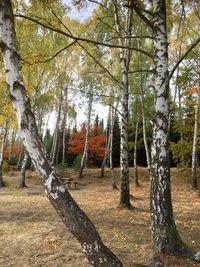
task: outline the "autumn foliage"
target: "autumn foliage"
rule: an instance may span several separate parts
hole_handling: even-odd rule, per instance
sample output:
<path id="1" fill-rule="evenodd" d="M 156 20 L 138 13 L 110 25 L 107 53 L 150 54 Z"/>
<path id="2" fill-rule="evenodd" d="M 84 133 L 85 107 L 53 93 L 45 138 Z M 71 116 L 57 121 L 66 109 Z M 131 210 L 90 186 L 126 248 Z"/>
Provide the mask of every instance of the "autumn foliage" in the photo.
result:
<path id="1" fill-rule="evenodd" d="M 89 164 L 94 165 L 98 164 L 101 160 L 102 162 L 105 153 L 105 149 L 106 135 L 105 135 L 101 133 L 101 129 L 95 126 L 93 126 L 90 131 L 89 142 L 88 157 L 89 155 Z M 68 153 L 74 155 L 78 155 L 83 153 L 84 149 L 86 130 L 85 124 L 83 124 L 81 129 L 80 131 L 75 133 L 71 141 L 69 141 L 68 146 Z"/>

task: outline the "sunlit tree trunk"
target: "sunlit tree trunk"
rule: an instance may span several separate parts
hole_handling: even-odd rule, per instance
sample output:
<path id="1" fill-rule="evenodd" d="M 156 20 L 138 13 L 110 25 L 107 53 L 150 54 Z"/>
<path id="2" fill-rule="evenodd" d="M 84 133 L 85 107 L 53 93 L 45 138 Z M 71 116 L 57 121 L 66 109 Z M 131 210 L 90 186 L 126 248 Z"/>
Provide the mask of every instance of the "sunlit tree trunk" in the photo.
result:
<path id="1" fill-rule="evenodd" d="M 12 9 L 10 0 L 0 1 L 0 31 L 1 45 L 8 89 L 16 113 L 22 140 L 27 151 L 33 162 L 38 173 L 41 175 L 46 194 L 48 198 L 58 213 L 66 227 L 67 227 L 80 243 L 84 252 L 90 263 L 94 266 L 106 266 L 121 267 L 122 263 L 118 259 L 103 243 L 93 224 L 87 216 L 79 207 L 64 186 L 61 180 L 57 175 L 55 171 L 48 162 L 45 156 L 45 153 L 41 145 L 41 140 L 38 134 L 34 115 L 31 110 L 30 102 L 25 89 L 22 76 L 22 68 L 16 44 L 16 36 L 14 28 L 14 23 Z"/>
<path id="2" fill-rule="evenodd" d="M 146 154 L 147 166 L 150 173 L 151 162 L 150 153 L 150 151 L 147 140 L 146 123 L 145 109 L 144 92 L 143 88 L 142 87 L 140 93 L 141 97 L 140 95 L 141 103 L 141 112 L 143 127 L 143 137 L 145 149 Z"/>
<path id="3" fill-rule="evenodd" d="M 13 156 L 13 152 L 15 143 L 16 135 L 16 131 L 14 130 L 12 130 L 11 139 L 10 148 L 9 153 L 9 157 L 8 159 L 10 162 Z"/>
<path id="4" fill-rule="evenodd" d="M 154 16 L 154 34 L 155 40 L 154 40 L 156 72 L 155 85 L 155 112 L 153 122 L 153 137 L 151 153 L 152 158 L 151 165 L 151 187 L 150 198 L 151 220 L 153 242 L 156 251 L 161 253 L 161 251 L 172 254 L 183 251 L 185 249 L 185 245 L 181 240 L 177 231 L 174 219 L 171 196 L 170 181 L 170 176 L 169 155 L 168 151 L 169 147 L 168 142 L 168 119 L 169 111 L 168 107 L 169 93 L 168 68 L 168 45 L 166 23 L 166 11 L 165 0 L 153 0 Z"/>
<path id="5" fill-rule="evenodd" d="M 114 175 L 113 162 L 113 136 L 114 124 L 116 115 L 116 111 L 118 106 L 118 103 L 117 103 L 115 111 L 113 107 L 111 107 L 111 112 L 110 129 L 110 146 L 109 153 L 110 155 L 109 154 L 110 161 L 109 159 L 110 164 L 111 176 L 112 189 L 117 189 L 117 187 Z"/>
<path id="6" fill-rule="evenodd" d="M 105 168 L 109 153 L 110 149 L 110 140 L 111 136 L 110 133 L 110 129 L 111 113 L 111 106 L 110 104 L 108 114 L 107 129 L 107 138 L 106 142 L 105 153 L 102 163 L 101 167 L 100 178 L 103 178 L 104 176 L 104 172 Z"/>
<path id="7" fill-rule="evenodd" d="M 137 118 L 135 131 L 135 135 L 134 150 L 134 169 L 135 179 L 135 183 L 136 187 L 139 187 L 138 171 L 137 166 L 137 147 L 138 133 L 139 119 L 139 115 Z"/>
<path id="8" fill-rule="evenodd" d="M 88 95 L 89 93 L 88 108 L 87 117 L 86 130 L 86 134 L 84 148 L 83 154 L 82 156 L 80 169 L 79 176 L 81 179 L 83 176 L 83 172 L 84 168 L 86 168 L 88 157 L 89 138 L 90 130 L 91 118 L 92 108 L 93 98 L 93 94 L 94 80 L 92 77 L 91 84 L 89 86 L 89 90 Z"/>
<path id="9" fill-rule="evenodd" d="M 192 167 L 191 171 L 192 177 L 192 188 L 197 189 L 197 155 L 198 137 L 198 129 L 199 125 L 198 121 L 199 117 L 199 111 L 200 93 L 200 81 L 198 81 L 197 92 L 197 101 L 195 109 L 194 127 L 193 145 L 192 152 Z"/>
<path id="10" fill-rule="evenodd" d="M 124 208 L 131 208 L 130 198 L 129 177 L 129 173 L 128 150 L 128 111 L 129 89 L 129 69 L 131 54 L 129 49 L 120 49 L 120 57 L 122 73 L 122 89 L 121 106 L 122 104 L 121 113 L 121 137 L 120 154 L 121 176 L 121 185 L 120 198 L 119 207 Z M 125 32 L 127 37 L 123 39 L 122 36 L 124 35 L 122 32 L 120 20 L 119 9 L 121 8 L 118 1 L 113 0 L 114 5 L 114 9 L 115 23 L 118 36 L 119 45 L 129 47 L 131 46 L 131 40 L 130 36 L 132 35 L 132 20 L 133 12 L 132 8 L 126 8 L 126 19 Z M 132 1 L 127 1 L 127 4 L 130 5 Z"/>
<path id="11" fill-rule="evenodd" d="M 51 163 L 52 164 L 54 165 L 56 161 L 56 154 L 58 147 L 58 143 L 59 127 L 61 115 L 62 99 L 62 93 L 60 93 L 60 96 L 58 106 L 58 112 L 57 116 L 56 125 L 53 138 L 53 142 L 51 151 L 50 155 Z"/>
<path id="12" fill-rule="evenodd" d="M 6 147 L 6 143 L 8 130 L 8 125 L 6 121 L 5 126 L 3 132 L 3 136 L 1 145 L 0 158 L 0 188 L 4 186 L 3 176 L 2 171 L 4 156 L 4 152 Z"/>
<path id="13" fill-rule="evenodd" d="M 66 131 L 67 115 L 67 109 L 68 93 L 68 85 L 69 83 L 65 86 L 64 91 L 64 98 L 63 109 L 63 113 L 62 130 L 62 163 L 65 164 L 66 148 L 66 142 L 65 138 L 66 136 Z"/>
<path id="14" fill-rule="evenodd" d="M 26 167 L 28 159 L 28 155 L 27 152 L 25 152 L 23 162 L 22 160 L 21 170 L 19 182 L 19 188 L 23 188 L 26 187 L 25 179 L 26 177 Z"/>

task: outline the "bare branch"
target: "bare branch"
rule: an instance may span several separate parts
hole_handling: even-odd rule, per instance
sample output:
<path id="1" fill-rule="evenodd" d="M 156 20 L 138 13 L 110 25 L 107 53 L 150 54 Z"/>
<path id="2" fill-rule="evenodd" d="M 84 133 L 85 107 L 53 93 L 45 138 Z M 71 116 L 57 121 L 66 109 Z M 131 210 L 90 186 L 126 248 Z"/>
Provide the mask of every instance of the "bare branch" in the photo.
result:
<path id="1" fill-rule="evenodd" d="M 21 58 L 22 61 L 30 65 L 32 65 L 37 64 L 50 62 L 52 60 L 58 55 L 62 52 L 70 47 L 76 43 L 78 42 L 76 40 L 74 41 L 68 45 L 56 52 L 54 55 L 47 59 L 43 60 L 36 61 L 32 62 L 30 62 L 25 59 Z"/>

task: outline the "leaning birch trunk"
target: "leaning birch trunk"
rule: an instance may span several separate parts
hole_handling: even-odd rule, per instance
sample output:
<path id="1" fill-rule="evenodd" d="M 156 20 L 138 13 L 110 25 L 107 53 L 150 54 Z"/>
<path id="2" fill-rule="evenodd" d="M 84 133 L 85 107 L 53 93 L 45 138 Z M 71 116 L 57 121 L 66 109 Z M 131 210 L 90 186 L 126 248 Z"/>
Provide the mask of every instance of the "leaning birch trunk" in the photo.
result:
<path id="1" fill-rule="evenodd" d="M 122 101 L 121 116 L 121 137 L 120 154 L 121 176 L 121 183 L 120 198 L 119 207 L 124 208 L 131 208 L 130 198 L 129 177 L 129 172 L 128 149 L 128 111 L 129 89 L 129 69 L 131 54 L 129 49 L 120 49 L 120 57 L 122 73 L 122 98 L 121 103 Z M 116 0 L 113 0 L 114 6 L 114 12 L 116 29 L 119 36 L 118 41 L 120 46 L 131 47 L 131 40 L 130 36 L 132 35 L 132 21 L 133 11 L 131 7 L 127 8 L 126 19 L 126 27 L 125 31 L 127 35 L 123 42 L 123 36 L 120 23 L 119 8 L 118 4 L 120 3 Z M 131 0 L 127 4 L 131 6 Z"/>
<path id="2" fill-rule="evenodd" d="M 62 92 L 59 99 L 58 108 L 58 113 L 57 117 L 55 130 L 54 135 L 52 147 L 50 155 L 51 163 L 52 164 L 54 165 L 56 160 L 56 154 L 58 147 L 58 140 L 59 130 L 59 126 L 61 114 L 62 98 Z"/>
<path id="3" fill-rule="evenodd" d="M 173 211 L 172 204 L 170 182 L 170 172 L 168 147 L 168 120 L 169 110 L 168 106 L 169 94 L 168 63 L 168 46 L 166 22 L 166 11 L 165 0 L 153 0 L 154 16 L 154 46 L 156 54 L 155 57 L 156 70 L 155 85 L 155 112 L 153 122 L 153 137 L 151 153 L 152 158 L 151 165 L 151 178 L 150 201 L 151 227 L 154 247 L 157 253 L 163 252 L 174 255 L 178 253 L 183 254 L 192 258 L 191 252 L 182 241 L 176 228 Z"/>
<path id="4" fill-rule="evenodd" d="M 28 159 L 28 155 L 26 151 L 25 152 L 24 158 L 22 162 L 20 177 L 19 180 L 19 188 L 23 188 L 26 187 L 25 178 L 26 171 L 26 167 Z"/>
<path id="5" fill-rule="evenodd" d="M 67 227 L 80 243 L 84 252 L 92 266 L 111 266 L 115 267 L 122 266 L 122 264 L 118 259 L 103 243 L 93 224 L 87 216 L 79 207 L 64 186 L 61 180 L 57 175 L 55 171 L 48 162 L 45 156 L 45 153 L 41 145 L 41 141 L 38 134 L 34 115 L 31 110 L 30 102 L 26 93 L 26 90 L 24 86 L 22 74 L 22 68 L 16 44 L 16 36 L 14 28 L 14 22 L 12 8 L 10 0 L 0 0 L 0 42 L 2 51 L 7 83 L 9 92 L 17 117 L 18 123 L 21 133 L 21 137 L 25 147 L 34 164 L 37 171 L 41 175 L 46 194 L 48 198 L 58 213 L 66 227 Z"/>
<path id="6" fill-rule="evenodd" d="M 197 101 L 195 109 L 194 127 L 193 145 L 192 152 L 192 167 L 191 171 L 192 181 L 192 188 L 197 189 L 197 154 L 198 136 L 198 129 L 199 125 L 198 121 L 199 115 L 199 111 L 200 93 L 200 81 L 198 81 L 197 92 Z"/>
<path id="7" fill-rule="evenodd" d="M 103 178 L 104 176 L 104 172 L 105 168 L 109 153 L 110 147 L 110 128 L 111 112 L 111 106 L 110 104 L 108 114 L 107 129 L 107 139 L 106 144 L 105 153 L 101 167 L 100 178 Z"/>
<path id="8" fill-rule="evenodd" d="M 135 183 L 136 187 L 139 187 L 138 173 L 137 164 L 137 145 L 138 133 L 139 119 L 139 115 L 137 118 L 136 124 L 135 135 L 134 150 L 134 169 L 135 179 Z"/>
<path id="9" fill-rule="evenodd" d="M 83 172 L 84 168 L 86 168 L 88 157 L 89 138 L 90 131 L 91 117 L 92 108 L 93 96 L 93 88 L 94 84 L 93 77 L 91 83 L 89 86 L 89 93 L 88 110 L 87 117 L 86 130 L 86 134 L 84 148 L 83 154 L 82 156 L 80 169 L 79 176 L 81 179 L 83 176 Z"/>
<path id="10" fill-rule="evenodd" d="M 6 122 L 3 134 L 2 142 L 1 146 L 0 157 L 0 188 L 4 186 L 3 176 L 3 172 L 2 174 L 3 171 L 2 169 L 3 165 L 4 153 L 6 147 L 7 133 L 8 131 L 7 122 Z"/>

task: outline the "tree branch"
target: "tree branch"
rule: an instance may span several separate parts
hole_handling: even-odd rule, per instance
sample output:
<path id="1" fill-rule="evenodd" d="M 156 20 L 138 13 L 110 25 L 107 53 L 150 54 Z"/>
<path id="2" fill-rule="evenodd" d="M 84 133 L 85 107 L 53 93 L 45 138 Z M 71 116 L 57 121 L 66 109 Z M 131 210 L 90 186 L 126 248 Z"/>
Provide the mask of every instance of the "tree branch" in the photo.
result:
<path id="1" fill-rule="evenodd" d="M 54 55 L 47 59 L 43 60 L 36 61 L 34 62 L 30 62 L 25 59 L 21 58 L 22 61 L 30 65 L 32 65 L 37 64 L 50 62 L 52 60 L 59 54 L 70 47 L 76 43 L 78 42 L 76 40 L 74 41 L 68 45 L 64 47 L 55 53 Z"/>
<path id="2" fill-rule="evenodd" d="M 174 66 L 170 72 L 167 78 L 167 82 L 169 82 L 169 81 L 172 77 L 175 71 L 183 60 L 187 57 L 187 56 L 192 50 L 192 49 L 196 47 L 200 41 L 200 36 L 189 48 L 180 58 Z"/>
<path id="3" fill-rule="evenodd" d="M 106 47 L 115 48 L 122 48 L 137 51 L 142 53 L 148 56 L 153 59 L 154 58 L 151 54 L 144 50 L 135 48 L 133 47 L 129 47 L 131 48 L 121 45 L 117 45 L 106 43 L 101 42 L 85 38 L 72 35 L 72 34 L 65 32 L 57 28 L 50 26 L 47 25 L 33 18 L 23 15 L 19 14 L 15 14 L 14 16 L 19 18 L 23 18 L 33 22 L 41 26 L 50 30 L 61 34 L 69 38 L 73 39 L 77 41 L 81 41 L 89 43 L 91 43 L 102 46 Z"/>
<path id="4" fill-rule="evenodd" d="M 131 8 L 133 8 L 138 16 L 154 31 L 155 28 L 152 22 L 143 14 L 141 10 L 138 6 L 135 0 L 133 1 L 131 1 Z"/>

